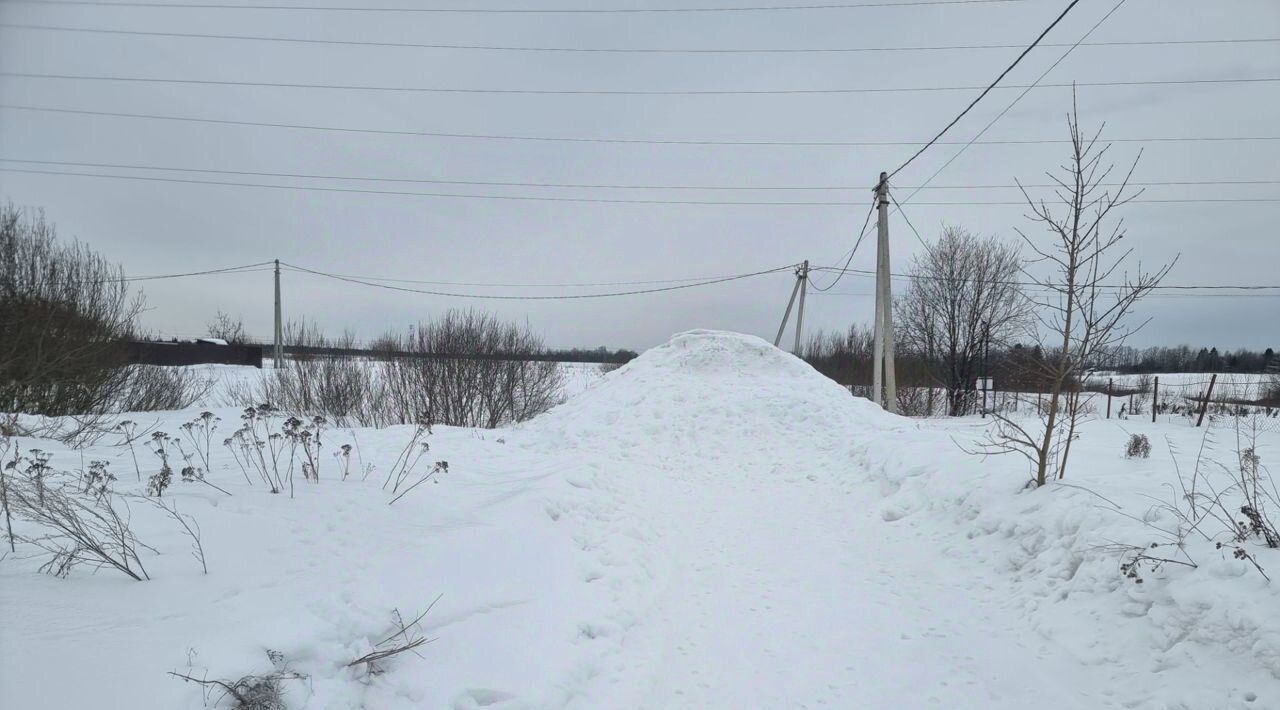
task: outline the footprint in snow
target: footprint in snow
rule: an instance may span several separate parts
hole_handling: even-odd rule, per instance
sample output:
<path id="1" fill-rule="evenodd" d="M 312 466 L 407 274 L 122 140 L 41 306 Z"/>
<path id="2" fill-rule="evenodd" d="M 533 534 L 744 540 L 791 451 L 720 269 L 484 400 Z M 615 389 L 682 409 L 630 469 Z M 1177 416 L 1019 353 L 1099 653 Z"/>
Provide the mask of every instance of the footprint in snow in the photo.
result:
<path id="1" fill-rule="evenodd" d="M 516 699 L 515 695 L 501 691 L 490 689 L 468 689 L 454 701 L 453 706 L 454 710 L 469 710 L 496 705 L 507 701 Z"/>

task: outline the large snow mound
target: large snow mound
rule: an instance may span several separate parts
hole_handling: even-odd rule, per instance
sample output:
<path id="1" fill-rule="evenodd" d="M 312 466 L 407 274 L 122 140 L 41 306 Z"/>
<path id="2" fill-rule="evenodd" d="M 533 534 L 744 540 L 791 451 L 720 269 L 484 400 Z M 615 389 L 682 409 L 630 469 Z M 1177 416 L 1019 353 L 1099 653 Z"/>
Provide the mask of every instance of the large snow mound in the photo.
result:
<path id="1" fill-rule="evenodd" d="M 866 400 L 857 398 L 803 361 L 754 336 L 714 330 L 694 330 L 675 335 L 667 343 L 651 349 L 580 394 L 530 424 L 530 430 L 560 439 L 558 443 L 671 446 L 675 453 L 691 454 L 731 445 L 751 446 L 806 443 L 842 433 L 891 427 L 902 421 Z"/>

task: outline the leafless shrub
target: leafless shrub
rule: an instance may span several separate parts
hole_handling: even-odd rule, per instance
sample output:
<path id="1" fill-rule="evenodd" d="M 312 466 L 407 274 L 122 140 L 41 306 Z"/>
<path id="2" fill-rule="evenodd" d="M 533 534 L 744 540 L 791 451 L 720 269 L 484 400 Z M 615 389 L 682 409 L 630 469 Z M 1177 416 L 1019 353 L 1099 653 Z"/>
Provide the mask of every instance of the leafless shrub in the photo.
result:
<path id="1" fill-rule="evenodd" d="M 59 416 L 107 411 L 129 380 L 119 342 L 130 334 L 142 304 L 141 297 L 132 297 L 121 270 L 78 242 L 58 242 L 55 228 L 41 212 L 20 209 L 11 204 L 0 206 L 0 411 Z"/>
<path id="2" fill-rule="evenodd" d="M 388 334 L 382 339 L 407 356 L 393 358 L 383 363 L 382 378 L 389 401 L 394 402 L 401 423 L 429 421 L 456 426 L 491 428 L 532 418 L 562 401 L 563 377 L 557 362 L 529 360 L 545 351 L 542 340 L 525 328 L 482 312 L 450 310 L 439 320 L 423 323 L 405 336 Z"/>
<path id="3" fill-rule="evenodd" d="M 361 358 L 318 355 L 287 360 L 284 367 L 267 373 L 260 387 L 258 402 L 270 402 L 279 409 L 300 414 L 322 414 L 339 425 L 356 424 L 382 424 L 392 403 L 387 401 L 385 390 L 374 364 Z M 354 336 L 347 334 L 331 345 L 338 347 L 354 346 Z"/>
<path id="4" fill-rule="evenodd" d="M 322 415 L 336 425 L 384 426 L 428 421 L 457 426 L 491 428 L 529 419 L 562 401 L 563 375 L 557 363 L 535 359 L 546 351 L 541 340 L 525 328 L 476 311 L 450 311 L 437 321 L 422 323 L 405 334 L 387 334 L 376 339 L 374 349 L 383 353 L 378 360 L 318 354 L 290 358 L 284 368 L 266 373 L 257 387 L 241 384 L 228 387 L 223 395 L 239 407 L 266 403 L 278 410 L 300 415 Z M 325 338 L 314 324 L 296 323 L 290 337 L 309 347 L 344 349 L 356 345 L 350 332 L 333 341 Z"/>
<path id="5" fill-rule="evenodd" d="M 112 431 L 115 423 L 110 415 L 103 413 L 90 413 L 86 414 L 68 415 L 52 417 L 11 415 L 7 416 L 4 428 L 12 436 L 22 436 L 31 438 L 55 440 L 72 448 L 79 449 L 97 444 L 101 438 Z"/>
<path id="6" fill-rule="evenodd" d="M 117 496 L 110 493 L 100 496 L 85 498 L 63 486 L 48 486 L 42 478 L 27 476 L 9 476 L 6 480 L 6 496 L 15 515 L 20 519 L 35 524 L 41 532 L 17 537 L 19 541 L 33 546 L 49 554 L 50 558 L 40 570 L 65 578 L 76 565 L 83 564 L 97 569 L 108 568 L 114 569 L 137 581 L 150 579 L 138 555 L 138 547 L 145 547 L 135 536 L 131 529 L 127 503 L 123 504 L 124 514 L 116 506 Z"/>
<path id="7" fill-rule="evenodd" d="M 184 409 L 191 406 L 203 398 L 213 389 L 215 382 L 213 378 L 201 374 L 199 370 L 186 367 L 167 367 L 147 365 L 133 365 L 122 369 L 123 374 L 118 393 L 111 403 L 109 412 L 122 412 L 166 411 Z"/>
<path id="8" fill-rule="evenodd" d="M 929 389 L 921 387 L 896 387 L 896 393 L 898 409 L 898 413 L 904 416 L 922 417 L 931 415 Z"/>
<path id="9" fill-rule="evenodd" d="M 1151 445 L 1147 436 L 1143 434 L 1131 434 L 1125 446 L 1125 458 L 1149 458 L 1151 451 Z"/>

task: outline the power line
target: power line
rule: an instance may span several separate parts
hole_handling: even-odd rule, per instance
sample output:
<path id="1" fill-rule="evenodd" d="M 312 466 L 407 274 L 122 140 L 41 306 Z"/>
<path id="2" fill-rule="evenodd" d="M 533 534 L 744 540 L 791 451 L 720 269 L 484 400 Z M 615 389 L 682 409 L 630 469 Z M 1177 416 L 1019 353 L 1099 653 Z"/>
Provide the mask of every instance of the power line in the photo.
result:
<path id="1" fill-rule="evenodd" d="M 1207 285 L 1202 284 L 1184 285 L 1172 285 L 1160 284 L 1148 288 L 1160 290 L 1179 291 L 1224 290 L 1258 291 L 1267 290 L 1280 290 L 1280 284 L 1252 285 L 1229 284 Z M 864 277 L 874 277 L 876 272 L 872 270 L 822 266 L 812 266 L 810 270 L 824 272 L 841 271 Z M 1025 286 L 1057 290 L 1058 287 L 1043 283 L 1020 281 L 994 281 L 995 284 L 1017 286 Z M 957 279 L 949 278 L 896 272 L 891 275 L 896 277 L 920 280 L 948 281 Z M 1124 284 L 1098 285 L 1101 289 L 1113 289 L 1128 288 Z"/>
<path id="2" fill-rule="evenodd" d="M 123 278 L 119 280 L 125 282 L 132 282 L 149 281 L 212 275 L 240 273 L 254 273 L 273 270 L 269 268 L 257 268 L 269 266 L 272 262 L 263 262 L 244 266 L 184 273 L 155 275 Z"/>
<path id="3" fill-rule="evenodd" d="M 360 276 L 318 271 L 282 262 L 285 269 L 378 287 L 406 290 L 432 295 L 520 300 L 575 298 L 593 298 L 661 292 L 721 283 L 795 269 L 794 264 L 754 272 L 717 276 L 643 280 L 551 283 L 511 283 L 432 281 L 372 276 Z M 540 288 L 567 288 L 667 284 L 679 284 L 664 288 L 634 290 L 615 293 L 544 296 L 516 296 L 461 294 L 406 289 L 373 282 L 378 281 L 420 284 L 509 288 L 521 287 Z M 96 283 L 139 282 L 227 274 L 271 272 L 272 260 L 208 270 L 105 279 Z M 1156 285 L 1155 289 L 1174 291 L 1236 290 L 1241 291 L 1280 291 L 1280 285 Z M 874 271 L 848 268 L 847 264 L 843 267 L 812 266 L 811 271 L 847 273 L 865 277 L 874 275 Z M 896 277 L 930 280 L 948 280 L 948 278 L 896 273 Z M 1054 289 L 1042 283 L 1010 281 L 1002 284 Z M 1104 289 L 1125 288 L 1121 285 L 1103 285 Z M 818 291 L 841 295 L 830 291 L 830 286 Z M 1216 295 L 1231 296 L 1238 294 L 1200 294 L 1206 296 Z M 1280 294 L 1254 294 L 1262 296 L 1280 295 Z"/>
<path id="4" fill-rule="evenodd" d="M 258 268 L 268 266 L 273 263 L 269 261 L 250 264 L 207 270 L 177 273 L 101 279 L 92 281 L 91 283 L 124 283 L 172 279 L 213 275 L 251 273 L 272 270 L 268 268 Z"/>
<path id="5" fill-rule="evenodd" d="M 1145 296 L 1144 300 L 1150 299 L 1163 300 L 1177 299 L 1222 298 L 1280 298 L 1280 293 L 1158 293 Z M 827 296 L 866 297 L 875 296 L 874 292 L 840 292 L 828 291 L 817 294 Z"/>
<path id="6" fill-rule="evenodd" d="M 1037 36 L 1035 40 L 1020 53 L 1010 65 L 1006 68 L 972 101 L 954 118 L 930 141 L 888 175 L 886 179 L 890 179 L 930 148 L 936 141 L 940 139 L 953 127 L 988 94 L 995 89 L 997 84 L 1015 68 L 1044 38 L 1078 4 L 1079 0 L 1071 0 L 1064 10 Z"/>
<path id="7" fill-rule="evenodd" d="M 23 79 L 169 84 L 203 86 L 225 86 L 319 90 L 420 93 L 522 95 L 656 96 L 812 95 L 849 94 L 914 93 L 976 90 L 984 88 L 976 86 L 878 87 L 811 89 L 640 90 L 488 88 L 454 87 L 421 87 L 250 81 L 70 74 L 2 71 L 0 76 Z M 1189 85 L 1242 84 L 1280 82 L 1280 77 L 1229 77 L 1222 78 L 1165 80 L 1127 80 L 1092 82 L 1074 82 L 1050 84 L 1008 85 L 987 89 L 1018 90 L 1088 87 L 1176 86 Z"/>
<path id="8" fill-rule="evenodd" d="M 194 117 L 5 104 L 0 104 L 0 109 L 21 111 L 135 119 L 139 119 L 328 132 L 455 139 L 580 143 L 589 144 L 677 145 L 690 146 L 857 147 L 921 146 L 926 141 L 882 140 L 799 140 L 795 141 L 608 138 L 545 136 L 420 131 L 263 122 Z M 1279 141 L 1280 136 L 1208 136 L 1204 137 L 1146 137 L 1109 139 L 1113 143 L 1212 142 Z M 1069 144 L 1069 139 L 1008 139 L 971 142 L 980 145 L 1016 145 Z M 964 141 L 951 142 L 941 141 L 934 145 L 968 145 Z"/>
<path id="9" fill-rule="evenodd" d="M 735 54 L 808 53 L 922 52 L 1019 49 L 1023 45 L 1003 44 L 894 46 L 890 47 L 762 48 L 645 48 L 484 45 L 348 40 L 252 35 L 169 32 L 11 23 L 0 23 L 0 28 L 39 31 L 178 38 L 372 47 L 513 52 L 588 53 L 665 54 Z M 1082 43 L 1085 47 L 1130 47 L 1270 43 L 1280 42 L 1280 37 L 1175 40 L 1149 40 Z M 1048 48 L 1069 47 L 1069 43 L 1042 43 L 1038 46 Z"/>
<path id="10" fill-rule="evenodd" d="M 735 275 L 727 275 L 660 279 L 638 280 L 583 282 L 538 283 L 464 282 L 399 278 L 335 273 L 331 276 L 365 281 L 450 286 L 484 287 L 489 288 L 568 288 L 609 287 L 662 284 L 676 284 L 694 282 L 709 282 L 733 277 Z"/>
<path id="11" fill-rule="evenodd" d="M 1063 61 L 1085 40 L 1125 4 L 1126 0 L 1118 0 L 1112 8 L 1083 34 L 1077 42 L 1070 47 L 1055 61 L 1038 76 L 1035 81 L 1024 90 L 977 133 L 969 142 L 965 144 L 922 183 L 921 187 L 912 191 L 902 202 L 909 202 L 924 187 L 928 185 L 980 138 L 1018 103 L 1054 69 Z"/>
<path id="12" fill-rule="evenodd" d="M 920 244 L 928 251 L 929 247 L 909 219 L 896 199 L 890 193 L 890 198 L 900 214 Z"/>
<path id="13" fill-rule="evenodd" d="M 579 189 L 745 191 L 839 191 L 864 189 L 857 185 L 808 185 L 800 186 L 661 184 L 475 180 L 367 176 L 197 168 L 121 163 L 84 162 L 25 159 L 0 157 L 0 163 L 7 163 L 134 170 L 319 180 L 515 187 Z M 1278 185 L 1280 180 L 1189 180 L 1185 181 L 1160 181 L 1123 183 L 1135 187 L 1172 186 L 1205 186 Z M 930 186 L 923 189 L 942 190 L 993 189 L 1045 189 L 1061 187 L 1055 183 L 1027 184 L 1012 184 L 944 185 Z M 1122 183 L 1097 183 L 1101 186 L 1118 186 Z M 911 189 L 900 185 L 898 189 Z"/>
<path id="14" fill-rule="evenodd" d="M 836 285 L 841 279 L 855 255 L 867 232 L 871 216 L 875 211 L 878 203 L 873 199 L 865 219 L 863 225 L 843 267 L 839 272 L 831 283 L 824 287 L 816 286 L 811 280 L 810 283 L 816 291 L 821 292 L 827 291 Z"/>
<path id="15" fill-rule="evenodd" d="M 513 295 L 460 293 L 418 289 L 390 285 L 313 270 L 281 262 L 293 270 L 341 281 L 401 292 L 458 298 L 468 298 L 488 300 L 519 300 L 526 301 L 595 299 L 659 293 L 724 283 L 792 270 L 797 266 L 792 264 L 766 270 L 689 283 L 654 288 L 584 294 L 538 295 Z"/>
<path id="16" fill-rule="evenodd" d="M 929 6 L 1005 4 L 1026 2 L 1023 0 L 905 0 L 898 2 L 877 2 L 822 4 L 703 7 L 632 8 L 465 8 L 461 7 L 443 8 L 333 6 L 301 6 L 297 5 L 143 2 L 93 0 L 8 0 L 12 3 L 42 6 L 74 6 L 108 8 L 138 8 L 297 11 L 320 12 L 411 13 L 452 14 L 654 14 L 677 13 L 723 13 L 801 11 L 848 10 L 879 8 L 899 8 Z"/>
<path id="17" fill-rule="evenodd" d="M 401 191 L 303 185 L 290 185 L 132 175 L 61 171 L 0 167 L 0 172 L 185 184 L 302 191 L 484 200 L 579 203 L 658 205 L 779 206 L 859 206 L 860 202 L 830 200 L 826 201 L 733 201 L 678 199 L 640 199 L 577 197 L 533 195 L 510 195 Z M 1128 203 L 1280 203 L 1280 197 L 1262 198 L 1153 198 L 1129 200 Z M 1026 206 L 1026 201 L 965 201 L 961 202 L 915 202 L 916 206 Z"/>

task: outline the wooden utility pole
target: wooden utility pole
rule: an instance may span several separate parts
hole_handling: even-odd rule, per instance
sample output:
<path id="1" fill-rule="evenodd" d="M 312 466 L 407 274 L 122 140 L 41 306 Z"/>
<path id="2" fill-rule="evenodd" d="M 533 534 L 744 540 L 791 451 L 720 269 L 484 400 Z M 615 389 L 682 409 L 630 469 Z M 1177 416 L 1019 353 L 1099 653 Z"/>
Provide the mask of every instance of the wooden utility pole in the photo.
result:
<path id="1" fill-rule="evenodd" d="M 877 212 L 877 263 L 874 332 L 873 377 L 873 400 L 892 413 L 897 413 L 896 382 L 894 363 L 895 351 L 892 315 L 892 292 L 890 278 L 890 262 L 888 232 L 888 173 L 882 172 L 876 188 Z"/>
<path id="2" fill-rule="evenodd" d="M 280 275 L 280 263 L 277 258 L 274 262 L 274 333 L 273 356 L 273 367 L 279 369 L 283 367 L 282 328 L 281 290 Z"/>
<path id="3" fill-rule="evenodd" d="M 802 330 L 809 265 L 809 261 L 805 260 L 800 268 L 798 275 L 799 301 L 797 315 L 797 324 L 795 332 L 795 345 L 793 351 L 798 357 L 801 353 L 802 335 Z"/>
<path id="4" fill-rule="evenodd" d="M 1109 378 L 1107 388 L 1107 403 L 1106 418 L 1111 419 L 1111 405 L 1113 390 L 1113 379 Z"/>

